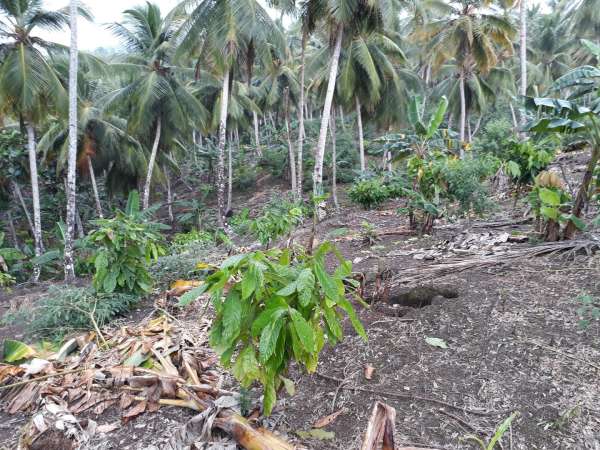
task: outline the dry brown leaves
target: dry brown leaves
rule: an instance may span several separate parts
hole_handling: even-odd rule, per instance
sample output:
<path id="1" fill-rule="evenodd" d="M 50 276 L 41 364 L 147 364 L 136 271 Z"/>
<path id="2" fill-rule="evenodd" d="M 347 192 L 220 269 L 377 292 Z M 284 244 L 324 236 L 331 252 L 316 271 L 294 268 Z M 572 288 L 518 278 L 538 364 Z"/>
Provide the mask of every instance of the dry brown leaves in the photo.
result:
<path id="1" fill-rule="evenodd" d="M 132 327 L 123 327 L 107 337 L 108 349 L 101 349 L 94 340 L 95 334 L 87 334 L 68 340 L 59 351 L 32 365 L 15 366 L 0 364 L 0 407 L 11 414 L 36 411 L 47 397 L 61 400 L 72 415 L 91 410 L 98 415 L 114 404 L 121 409 L 123 421 L 128 421 L 143 413 L 156 411 L 163 405 L 179 406 L 199 410 L 205 409 L 223 392 L 216 387 L 219 376 L 216 370 L 217 358 L 206 344 L 206 326 L 202 330 L 202 342 L 197 342 L 199 336 L 191 333 L 175 319 L 163 316 Z"/>

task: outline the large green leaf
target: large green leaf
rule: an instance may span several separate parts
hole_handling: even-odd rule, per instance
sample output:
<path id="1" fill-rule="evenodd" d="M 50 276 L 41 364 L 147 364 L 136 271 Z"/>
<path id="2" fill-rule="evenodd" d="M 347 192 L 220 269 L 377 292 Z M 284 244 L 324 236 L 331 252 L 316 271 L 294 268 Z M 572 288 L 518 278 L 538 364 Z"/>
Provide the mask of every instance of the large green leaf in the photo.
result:
<path id="1" fill-rule="evenodd" d="M 223 314 L 222 319 L 223 327 L 222 336 L 225 342 L 232 342 L 237 336 L 239 334 L 242 320 L 242 309 L 239 294 L 237 291 L 232 290 L 226 298 L 223 305 L 222 314 Z"/>
<path id="2" fill-rule="evenodd" d="M 438 104 L 437 108 L 435 112 L 431 117 L 428 124 L 427 129 L 427 139 L 431 139 L 436 133 L 444 118 L 446 111 L 448 107 L 448 99 L 443 95 Z"/>
<path id="3" fill-rule="evenodd" d="M 559 193 L 553 190 L 546 188 L 541 188 L 539 191 L 539 196 L 542 202 L 550 206 L 559 206 L 560 204 L 561 197 Z"/>
<path id="4" fill-rule="evenodd" d="M 36 353 L 34 349 L 22 342 L 8 339 L 4 341 L 3 356 L 3 360 L 9 363 L 16 362 L 25 359 L 33 357 Z"/>
<path id="5" fill-rule="evenodd" d="M 266 362 L 273 354 L 275 350 L 278 338 L 282 328 L 283 322 L 282 318 L 278 318 L 278 319 L 272 322 L 263 329 L 261 335 L 259 345 L 259 358 L 262 363 Z"/>
<path id="6" fill-rule="evenodd" d="M 260 372 L 253 345 L 249 345 L 241 351 L 232 368 L 232 372 L 236 379 L 241 383 L 243 387 L 247 387 L 254 381 L 260 378 Z"/>
<path id="7" fill-rule="evenodd" d="M 315 352 L 315 338 L 313 330 L 309 323 L 308 323 L 296 309 L 290 308 L 290 314 L 294 328 L 301 343 L 306 352 L 311 353 Z"/>

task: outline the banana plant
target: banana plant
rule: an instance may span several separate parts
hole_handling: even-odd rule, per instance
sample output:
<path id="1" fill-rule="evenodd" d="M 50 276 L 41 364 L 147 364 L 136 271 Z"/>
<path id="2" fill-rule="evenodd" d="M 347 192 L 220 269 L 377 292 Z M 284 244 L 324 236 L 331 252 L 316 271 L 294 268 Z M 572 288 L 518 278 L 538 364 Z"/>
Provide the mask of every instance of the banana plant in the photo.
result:
<path id="1" fill-rule="evenodd" d="M 568 99 L 552 98 L 536 98 L 530 97 L 526 99 L 526 106 L 536 112 L 538 116 L 526 127 L 530 132 L 539 133 L 577 134 L 586 139 L 591 147 L 591 153 L 585 173 L 571 210 L 571 217 L 563 233 L 563 239 L 571 239 L 575 233 L 581 226 L 581 216 L 583 208 L 589 199 L 589 190 L 597 163 L 600 158 L 600 97 L 596 96 L 592 101 L 587 101 L 589 94 L 598 92 L 598 84 L 600 80 L 600 70 L 591 66 L 582 66 L 569 72 L 557 80 L 554 86 L 553 91 L 567 91 L 569 95 Z"/>
<path id="2" fill-rule="evenodd" d="M 440 128 L 448 107 L 448 99 L 444 96 L 441 97 L 434 112 L 427 121 L 424 116 L 425 102 L 420 95 L 412 97 L 408 110 L 408 118 L 411 129 L 404 133 L 386 135 L 381 139 L 385 142 L 383 149 L 391 152 L 394 157 L 394 162 L 400 161 L 412 154 L 422 158 L 429 154 L 433 147 L 440 148 L 445 146 L 444 141 L 447 136 Z"/>

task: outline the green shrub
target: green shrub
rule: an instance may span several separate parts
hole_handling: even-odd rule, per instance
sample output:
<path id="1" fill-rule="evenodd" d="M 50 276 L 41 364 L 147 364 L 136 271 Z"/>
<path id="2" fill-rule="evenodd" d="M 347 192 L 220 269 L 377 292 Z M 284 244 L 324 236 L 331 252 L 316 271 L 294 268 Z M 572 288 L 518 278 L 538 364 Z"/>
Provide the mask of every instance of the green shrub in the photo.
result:
<path id="1" fill-rule="evenodd" d="M 253 220 L 250 224 L 250 230 L 254 236 L 258 239 L 261 244 L 268 246 L 276 239 L 289 233 L 298 225 L 302 222 L 304 215 L 301 206 L 296 203 L 283 200 L 285 201 L 272 202 L 265 208 L 262 215 Z"/>
<path id="2" fill-rule="evenodd" d="M 585 329 L 589 327 L 592 322 L 600 320 L 600 299 L 599 299 L 588 294 L 582 294 L 577 297 L 576 300 L 581 306 L 577 309 L 579 320 L 578 324 L 581 329 Z"/>
<path id="3" fill-rule="evenodd" d="M 198 272 L 196 265 L 200 262 L 206 259 L 206 256 L 210 251 L 212 247 L 201 243 L 189 243 L 181 252 L 174 254 L 169 254 L 158 258 L 155 263 L 150 266 L 149 271 L 150 276 L 156 286 L 163 288 L 167 287 L 173 282 L 180 279 L 187 280 L 197 276 Z"/>
<path id="4" fill-rule="evenodd" d="M 537 175 L 546 168 L 552 162 L 554 155 L 554 149 L 548 145 L 548 141 L 537 142 L 530 139 L 521 141 L 516 140 L 512 140 L 506 157 L 507 161 L 507 172 L 516 183 L 525 184 L 532 183 Z"/>
<path id="5" fill-rule="evenodd" d="M 508 119 L 504 118 L 492 119 L 486 124 L 480 132 L 479 136 L 475 138 L 472 147 L 476 154 L 490 154 L 504 160 L 508 159 L 508 153 L 514 141 L 515 134 L 513 130 L 513 125 Z"/>
<path id="6" fill-rule="evenodd" d="M 235 233 L 241 236 L 247 234 L 250 228 L 251 220 L 249 217 L 249 208 L 244 208 L 240 213 L 234 214 L 228 222 L 231 227 Z"/>
<path id="7" fill-rule="evenodd" d="M 465 159 L 449 160 L 443 171 L 444 177 L 447 184 L 447 196 L 452 200 L 459 202 L 459 213 L 466 213 L 472 210 L 478 214 L 482 214 L 492 206 L 489 190 L 483 182 L 493 175 L 497 170 L 500 162 L 495 158 L 482 156 L 477 158 L 466 157 Z"/>
<path id="8" fill-rule="evenodd" d="M 380 206 L 383 202 L 389 198 L 388 190 L 381 180 L 377 178 L 370 178 L 372 179 L 361 180 L 352 185 L 348 192 L 349 197 L 352 201 L 361 205 L 365 209 L 372 209 Z"/>
<path id="9" fill-rule="evenodd" d="M 285 384 L 288 388 L 291 381 L 284 377 L 292 360 L 304 365 L 308 372 L 315 372 L 319 354 L 326 341 L 333 346 L 343 338 L 341 321 L 342 311 L 346 313 L 357 332 L 366 340 L 366 334 L 351 304 L 346 298 L 349 289 L 354 290 L 358 283 L 351 278 L 352 267 L 330 243 L 324 243 L 315 251 L 314 256 L 302 254 L 292 261 L 289 251 L 276 249 L 265 252 L 256 252 L 236 255 L 223 262 L 218 271 L 207 277 L 203 285 L 182 296 L 181 305 L 194 301 L 201 293 L 207 292 L 211 294 L 216 313 L 210 333 L 210 345 L 219 355 L 224 367 L 232 367 L 232 373 L 246 389 L 256 380 L 264 386 L 263 408 L 266 415 L 270 414 L 275 403 L 278 389 Z M 338 259 L 339 265 L 332 275 L 326 271 L 325 258 L 331 253 Z M 226 283 L 230 287 L 224 292 Z"/>
<path id="10" fill-rule="evenodd" d="M 197 230 L 195 229 L 186 233 L 179 233 L 175 234 L 171 242 L 171 247 L 173 252 L 178 253 L 185 249 L 188 245 L 194 244 L 207 245 L 214 244 L 214 235 L 204 230 Z"/>
<path id="11" fill-rule="evenodd" d="M 142 221 L 136 216 L 117 211 L 116 216 L 111 219 L 100 219 L 93 222 L 98 228 L 88 236 L 89 243 L 96 249 L 91 259 L 94 263 L 95 271 L 93 279 L 93 285 L 97 292 L 123 292 L 137 294 L 148 293 L 152 287 L 152 280 L 147 272 L 152 261 L 165 254 L 162 237 L 158 230 L 157 224 Z"/>
<path id="12" fill-rule="evenodd" d="M 48 337 L 61 337 L 74 331 L 94 329 L 92 316 L 99 327 L 106 325 L 113 319 L 129 311 L 139 300 L 138 296 L 121 293 L 103 294 L 97 294 L 90 288 L 55 286 L 51 286 L 48 291 L 47 296 L 36 303 L 34 310 L 23 310 L 14 317 L 16 321 L 23 322 L 28 332 L 36 335 Z"/>

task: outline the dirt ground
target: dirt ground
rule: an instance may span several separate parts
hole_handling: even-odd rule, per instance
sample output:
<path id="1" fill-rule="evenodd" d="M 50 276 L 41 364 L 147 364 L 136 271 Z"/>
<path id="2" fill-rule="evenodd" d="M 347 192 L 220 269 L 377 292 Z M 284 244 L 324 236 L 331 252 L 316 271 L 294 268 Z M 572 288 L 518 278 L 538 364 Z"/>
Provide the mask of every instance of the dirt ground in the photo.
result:
<path id="1" fill-rule="evenodd" d="M 295 396 L 283 396 L 273 414 L 263 424 L 305 449 L 359 449 L 374 402 L 380 400 L 396 409 L 396 444 L 400 446 L 430 447 L 442 450 L 480 448 L 467 436 L 471 434 L 488 441 L 499 424 L 513 413 L 519 413 L 498 447 L 507 450 L 533 450 L 600 449 L 600 324 L 597 320 L 586 329 L 578 327 L 578 296 L 586 293 L 600 298 L 600 255 L 575 254 L 566 259 L 564 253 L 530 258 L 517 258 L 427 278 L 427 271 L 443 263 L 472 258 L 501 256 L 532 247 L 536 242 L 508 238 L 531 231 L 531 223 L 501 226 L 503 221 L 521 222 L 523 208 L 512 209 L 512 200 L 486 218 L 438 223 L 434 236 L 407 235 L 408 221 L 395 213 L 399 202 L 389 202 L 379 211 L 364 211 L 349 204 L 342 194 L 343 213 L 330 215 L 318 228 L 318 240 L 331 239 L 366 277 L 385 270 L 393 284 L 400 285 L 407 268 L 423 272 L 426 286 L 453 288 L 459 297 L 441 299 L 419 308 L 393 307 L 376 301 L 369 309 L 357 307 L 368 334 L 366 343 L 346 324 L 346 339 L 336 347 L 324 349 L 316 374 L 307 375 L 294 368 L 289 376 L 297 383 Z M 143 415 L 120 427 L 93 448 L 114 449 L 159 449 L 176 428 L 193 416 L 193 411 L 162 407 L 158 412 Z M 0 448 L 15 449 L 17 430 L 28 420 L 24 415 L 8 416 L 0 411 Z M 310 430 L 317 419 L 342 409 L 338 418 L 324 429 L 334 433 L 329 440 L 301 439 L 296 432 Z M 370 223 L 381 236 L 372 246 L 365 245 L 363 221 Z M 102 424 L 119 422 L 118 410 L 108 410 L 93 419 Z M 194 307 L 173 313 L 182 321 L 193 321 L 199 312 Z M 441 338 L 448 346 L 442 349 L 427 343 L 426 338 Z M 307 229 L 295 233 L 295 241 L 302 244 L 308 233 Z M 368 364 L 375 369 L 371 380 L 365 378 L 364 369 Z M 135 317 L 152 310 L 152 302 L 148 302 Z M 20 330 L 0 329 L 0 335 L 8 336 Z M 388 300 L 394 297 L 396 287 L 386 294 Z M 5 307 L 10 298 L 0 302 Z"/>

